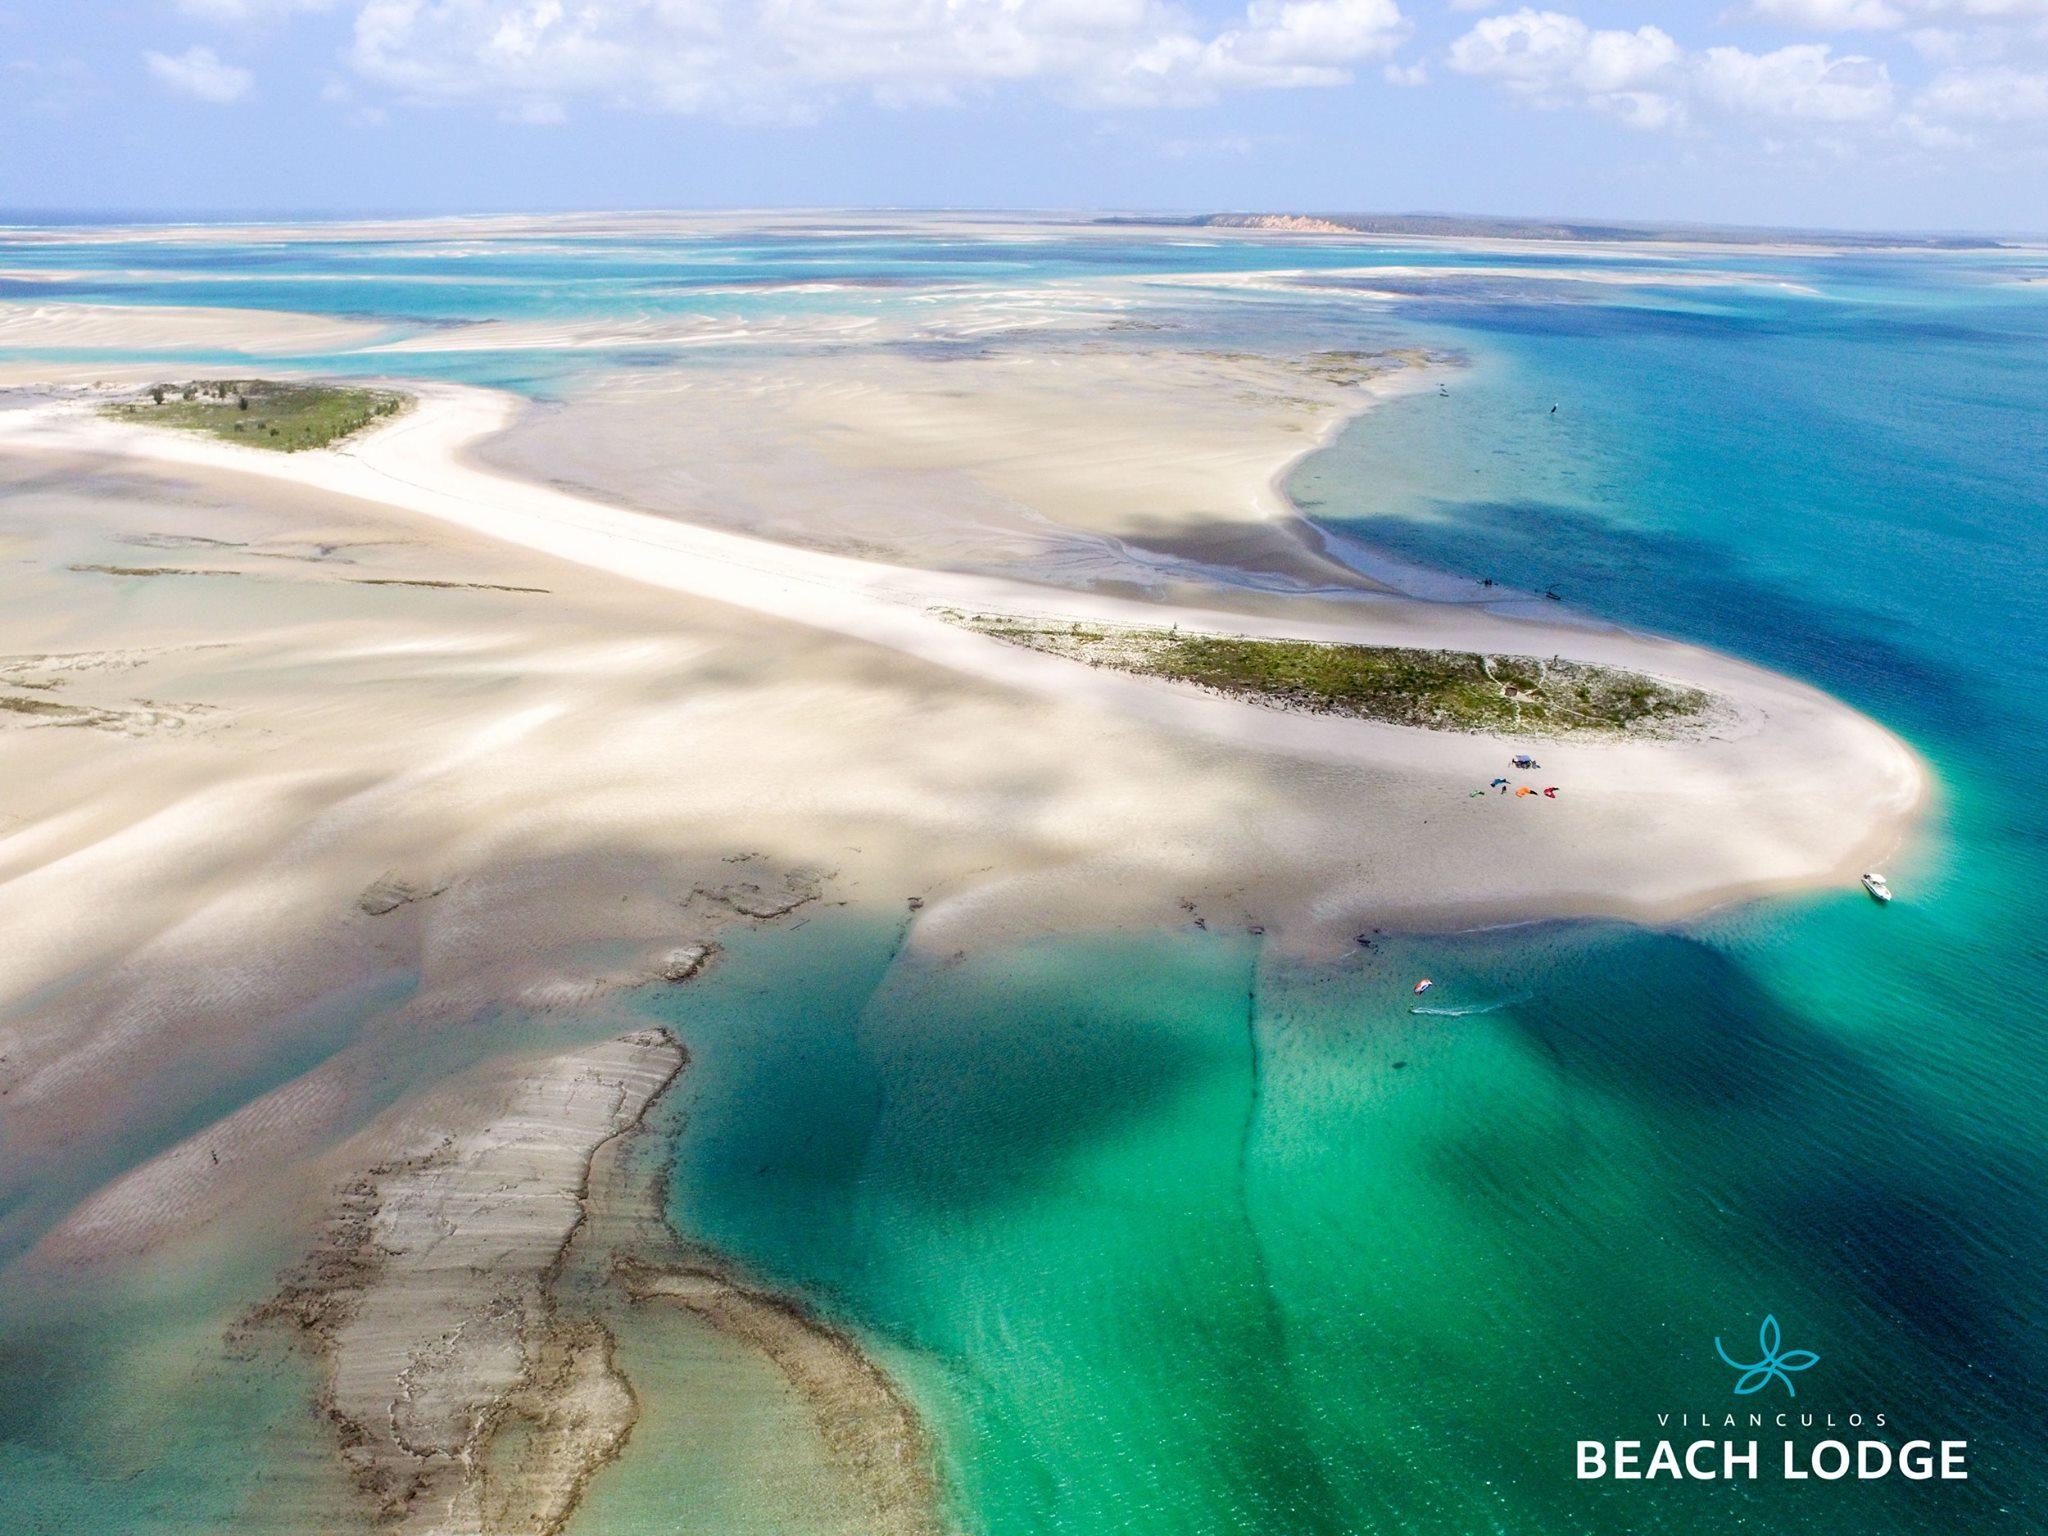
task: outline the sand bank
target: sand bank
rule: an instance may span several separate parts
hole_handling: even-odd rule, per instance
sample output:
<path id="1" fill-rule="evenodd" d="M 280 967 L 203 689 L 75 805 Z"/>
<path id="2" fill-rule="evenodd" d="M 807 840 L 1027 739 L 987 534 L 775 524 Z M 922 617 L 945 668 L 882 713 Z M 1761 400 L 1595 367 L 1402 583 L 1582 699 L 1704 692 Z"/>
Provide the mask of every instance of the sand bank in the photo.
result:
<path id="1" fill-rule="evenodd" d="M 477 448 L 483 461 L 514 476 L 677 519 L 867 559 L 1084 586 L 1217 587 L 1223 581 L 1289 591 L 1371 586 L 1334 559 L 1276 486 L 1289 465 L 1361 410 L 1424 379 L 1426 359 L 1413 352 L 1329 351 L 1290 357 L 1142 345 L 1074 345 L 1034 337 L 933 363 L 874 346 L 807 359 L 799 368 L 720 368 L 612 375 L 520 416 Z"/>
<path id="2" fill-rule="evenodd" d="M 389 327 L 371 322 L 281 311 L 183 306 L 0 302 L 0 348 L 55 351 L 104 351 L 117 358 L 141 352 L 168 351 L 226 352 L 262 356 L 349 350 L 379 338 Z"/>
<path id="3" fill-rule="evenodd" d="M 490 319 L 442 324 L 367 346 L 364 351 L 401 360 L 408 354 L 497 352 L 708 353 L 724 356 L 775 349 L 821 350 L 971 344 L 991 338 L 1097 333 L 1133 301 L 1126 284 L 1050 285 L 1008 288 L 941 282 L 870 287 L 856 283 L 770 285 L 763 290 L 692 285 L 680 295 L 697 308 L 585 318 Z M 766 294 L 831 292 L 847 298 L 842 305 L 776 312 L 752 305 L 721 310 L 720 299 Z"/>
<path id="4" fill-rule="evenodd" d="M 279 455 L 115 425 L 64 407 L 9 416 L 0 443 L 258 475 L 367 501 L 612 575 L 859 640 L 990 684 L 1253 752 L 1314 761 L 1368 774 L 1414 774 L 1435 778 L 1431 869 L 1402 905 L 1437 911 L 1544 903 L 1497 867 L 1498 817 L 1450 797 L 1473 774 L 1499 765 L 1506 743 L 1356 722 L 1284 715 L 1146 679 L 1095 672 L 958 630 L 933 615 L 935 607 L 1110 622 L 1542 655 L 1625 667 L 1710 692 L 1729 704 L 1731 724 L 1704 741 L 1589 741 L 1555 749 L 1549 773 L 1569 780 L 1568 800 L 1550 807 L 1582 853 L 1545 858 L 1554 909 L 1676 914 L 1745 890 L 1841 879 L 1891 841 L 1922 792 L 1919 765 L 1892 735 L 1814 690 L 1709 652 L 1629 634 L 1520 621 L 1459 607 L 1402 602 L 1332 605 L 1267 619 L 848 558 L 629 511 L 488 472 L 465 456 L 514 412 L 508 399 L 472 390 L 432 389 L 411 416 L 339 453 Z M 1407 864 L 1383 845 L 1376 863 Z"/>
<path id="5" fill-rule="evenodd" d="M 779 1374 L 807 1411 L 822 1455 L 864 1531 L 892 1536 L 934 1536 L 943 1529 L 929 1437 L 901 1393 L 848 1336 L 818 1321 L 798 1303 L 747 1284 L 708 1255 L 687 1253 L 666 1226 L 658 1159 L 634 1140 L 650 1109 L 684 1068 L 684 1052 L 666 1032 L 645 1029 L 496 1071 L 465 1095 L 429 1095 L 328 1159 L 341 1165 L 378 1147 L 378 1161 L 348 1176 L 334 1197 L 311 1254 L 237 1331 L 245 1347 L 259 1347 L 279 1324 L 310 1342 L 323 1366 L 321 1405 L 348 1473 L 384 1529 L 436 1533 L 559 1532 L 595 1476 L 623 1451 L 639 1417 L 639 1392 L 615 1334 L 623 1309 L 669 1302 L 736 1341 Z M 684 1395 L 718 1390 L 715 1379 L 649 1382 L 644 1389 Z"/>
<path id="6" fill-rule="evenodd" d="M 269 242 L 419 241 L 424 249 L 442 251 L 471 242 L 649 238 L 665 241 L 765 233 L 805 236 L 913 237 L 941 230 L 947 237 L 1126 244 L 1136 235 L 1179 244 L 1329 245 L 1334 241 L 1375 249 L 1478 249 L 1556 256 L 1560 251 L 1585 250 L 1608 256 L 1656 260 L 1682 253 L 1715 252 L 1744 257 L 1764 253 L 1825 254 L 1874 249 L 1926 249 L 1922 241 L 1889 246 L 1882 237 L 1819 231 L 1744 231 L 1686 227 L 1664 232 L 1616 228 L 1595 234 L 1556 225 L 1543 234 L 1511 229 L 1490 232 L 1480 220 L 1457 230 L 1388 229 L 1358 230 L 1336 219 L 1297 215 L 1242 215 L 1242 222 L 1199 222 L 1044 213 L 897 213 L 826 208 L 680 211 L 626 211 L 218 224 L 21 228 L 10 232 L 16 241 L 110 246 Z"/>
<path id="7" fill-rule="evenodd" d="M 634 1402 L 601 1324 L 560 1315 L 553 1286 L 582 1219 L 591 1163 L 601 1146 L 633 1128 L 684 1063 L 679 1046 L 648 1031 L 553 1058 L 518 1080 L 500 1114 L 481 1125 L 443 1132 L 414 1154 L 369 1170 L 346 1189 L 314 1255 L 262 1315 L 289 1319 L 318 1339 L 328 1365 L 324 1404 L 354 1478 L 393 1530 L 422 1532 L 558 1531 L 592 1473 L 618 1453 L 632 1427 Z"/>
<path id="8" fill-rule="evenodd" d="M 678 1305 L 767 1356 L 808 1407 L 831 1460 L 860 1501 L 862 1531 L 868 1536 L 931 1536 L 943 1530 L 930 1438 L 904 1394 L 847 1335 L 825 1324 L 788 1299 L 746 1285 L 713 1263 L 674 1261 L 665 1265 L 635 1264 L 622 1270 L 623 1281 L 635 1302 Z"/>
<path id="9" fill-rule="evenodd" d="M 1668 255 L 1634 253 L 1638 265 L 1518 265 L 1477 263 L 1466 260 L 1438 264 L 1384 263 L 1217 274 L 1165 274 L 1146 280 L 1164 287 L 1230 288 L 1245 291 L 1283 292 L 1292 289 L 1338 292 L 1389 300 L 1407 298 L 1439 288 L 1451 292 L 1477 284 L 1522 286 L 1586 284 L 1600 287 L 1678 289 L 1765 288 L 1811 296 L 1820 294 L 1814 286 L 1764 271 L 1718 271 L 1676 266 Z M 1604 262 L 1617 262 L 1627 254 L 1598 247 Z M 1465 255 L 1467 248 L 1453 244 L 1445 249 Z"/>

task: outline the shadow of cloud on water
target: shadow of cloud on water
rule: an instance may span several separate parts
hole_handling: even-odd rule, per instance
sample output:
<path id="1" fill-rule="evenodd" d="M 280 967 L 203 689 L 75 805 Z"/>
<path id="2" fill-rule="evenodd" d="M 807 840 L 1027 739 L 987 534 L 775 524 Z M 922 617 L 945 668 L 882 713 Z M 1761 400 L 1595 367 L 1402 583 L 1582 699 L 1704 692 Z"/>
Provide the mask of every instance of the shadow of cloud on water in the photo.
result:
<path id="1" fill-rule="evenodd" d="M 1389 515 L 1325 519 L 1333 530 L 1421 566 L 1493 578 L 1513 591 L 1557 590 L 1572 607 L 1663 634 L 1717 647 L 1738 636 L 1743 654 L 1841 693 L 1852 701 L 1900 706 L 1923 721 L 1946 727 L 1975 724 L 2005 707 L 1956 670 L 1938 665 L 1885 637 L 1891 616 L 1822 603 L 1809 591 L 1793 591 L 1746 573 L 1712 542 L 1667 529 L 1639 530 L 1589 512 L 1549 501 L 1436 502 L 1428 522 Z"/>
<path id="2" fill-rule="evenodd" d="M 1873 1389 L 1923 1410 L 1959 1411 L 2009 1445 L 2040 1444 L 2048 1361 L 2027 1295 L 2038 1291 L 2028 1211 L 2015 1194 L 2043 1187 L 2048 1166 L 2018 1140 L 1988 1140 L 1980 1122 L 1941 1102 L 1938 1082 L 1921 1090 L 1761 986 L 1738 960 L 1690 936 L 1622 932 L 1594 943 L 1576 964 L 1560 967 L 1542 995 L 1505 1016 L 1571 1088 L 1625 1102 L 1672 1170 L 1697 1169 L 1697 1183 L 1677 1194 L 1712 1206 L 1694 1214 L 1727 1233 L 1726 1254 L 1759 1254 L 1759 1274 L 1788 1264 L 1812 1294 L 1835 1298 L 1844 1328 L 1867 1347 L 1858 1370 Z"/>
<path id="3" fill-rule="evenodd" d="M 1084 1152 L 1148 1119 L 1169 1114 L 1177 1097 L 1244 1068 L 1242 1035 L 1213 1029 L 1201 1011 L 1219 989 L 1206 985 L 1148 1002 L 1134 982 L 1148 970 L 1139 953 L 1106 985 L 1092 985 L 1087 971 L 1116 968 L 1110 950 L 1083 945 L 1022 948 L 955 962 L 901 959 L 862 974 L 872 955 L 835 980 L 801 969 L 832 961 L 832 950 L 783 949 L 785 981 L 741 1003 L 751 1020 L 712 1022 L 719 1005 L 715 987 L 702 991 L 678 1027 L 684 1041 L 705 1046 L 698 1066 L 712 1100 L 699 1103 L 692 1155 L 766 1185 L 776 1185 L 807 1204 L 836 1203 L 858 1182 L 866 1200 L 977 1222 L 998 1207 L 1026 1208 Z M 1132 941 L 1121 948 L 1155 952 L 1166 942 Z M 1192 963 L 1214 974 L 1217 960 L 1204 954 Z"/>

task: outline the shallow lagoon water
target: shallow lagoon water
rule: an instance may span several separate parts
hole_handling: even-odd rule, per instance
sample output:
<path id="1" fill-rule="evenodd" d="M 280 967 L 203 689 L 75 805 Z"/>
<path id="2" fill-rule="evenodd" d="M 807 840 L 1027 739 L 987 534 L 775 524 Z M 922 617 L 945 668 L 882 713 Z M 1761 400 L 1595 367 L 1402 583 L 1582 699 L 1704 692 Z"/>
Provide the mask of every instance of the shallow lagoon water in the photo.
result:
<path id="1" fill-rule="evenodd" d="M 946 965 L 904 958 L 899 931 L 842 917 L 741 940 L 701 984 L 653 999 L 695 1054 L 669 1115 L 675 1223 L 859 1332 L 934 1423 L 960 1522 L 982 1532 L 2028 1530 L 2048 1521 L 2043 1347 L 2048 961 L 2031 904 L 2048 867 L 2048 800 L 2039 792 L 2048 553 L 2048 305 L 2010 281 L 2029 257 L 1675 258 L 1787 274 L 1815 289 L 1587 290 L 1490 278 L 1388 304 L 1324 294 L 1238 295 L 1228 318 L 1198 288 L 1174 293 L 1181 345 L 1256 329 L 1316 346 L 1408 341 L 1467 356 L 1449 391 L 1390 403 L 1301 467 L 1291 485 L 1317 517 L 1420 568 L 1560 590 L 1583 613 L 1716 643 L 1834 689 L 1909 737 L 1943 781 L 1926 829 L 1889 870 L 1902 899 L 1881 911 L 1855 892 L 1746 906 L 1674 933 L 1562 924 L 1448 938 L 1386 937 L 1342 966 L 1275 962 L 1252 936 L 1197 933 L 1035 945 Z M 724 315 L 790 300 L 706 294 L 707 269 L 764 279 L 848 268 L 915 282 L 1038 284 L 1092 277 L 1392 262 L 1446 266 L 1606 260 L 1342 244 L 907 240 L 492 246 L 451 262 L 405 246 L 131 251 L 0 244 L 0 268 L 43 263 L 97 274 L 30 294 L 378 314 L 398 326 L 661 307 Z M 0 1433 L 10 1503 L 52 1532 L 294 1527 L 273 1481 L 312 1452 L 299 1382 L 281 1368 L 247 1376 L 201 1345 L 261 1291 L 275 1265 L 262 1256 L 167 1277 L 145 1298 L 5 1294 L 11 1407 Z M 1821 1362 L 1800 1378 L 1798 1411 L 1886 1416 L 1893 1437 L 1968 1438 L 1973 1479 L 1965 1485 L 1581 1485 L 1571 1476 L 1574 1440 L 1658 1437 L 1656 1415 L 1744 1410 L 1713 1342 L 1748 1343 L 1766 1312 Z M 775 1433 L 689 1411 L 690 1339 L 664 1335 L 642 1439 L 577 1521 L 577 1530 L 770 1531 L 804 1503 L 804 1469 L 773 1476 Z M 568 371 L 621 359 L 432 353 L 332 361 L 546 391 Z M 907 303 L 896 286 L 802 301 L 851 308 Z M 1454 1017 L 1411 1014 L 1413 978 L 1428 974 L 1433 1006 L 1491 1010 Z"/>
<path id="2" fill-rule="evenodd" d="M 965 1523 L 988 1532 L 1477 1530 L 1730 1531 L 1811 1518 L 1823 1529 L 1955 1531 L 2032 1497 L 2039 1464 L 2028 1253 L 2001 1252 L 1994 1232 L 2035 1186 L 1971 1121 L 1931 1106 L 1917 1074 L 1873 1047 L 1837 1005 L 1784 992 L 1745 953 L 1768 936 L 1752 916 L 1687 936 L 1574 925 L 1436 941 L 1387 938 L 1349 964 L 1313 968 L 1267 959 L 1248 935 L 1035 945 L 947 967 L 891 958 L 894 935 L 845 927 L 756 966 L 751 945 L 675 1018 L 695 1055 L 680 1124 L 673 1218 L 871 1338 L 939 1426 Z M 1576 1438 L 1656 1438 L 1655 1416 L 1731 1405 L 1713 1337 L 1747 1344 L 1764 1309 L 1824 1358 L 1796 1407 L 1889 1417 L 1890 1437 L 1969 1438 L 1976 1479 L 1969 1484 L 1588 1486 L 1571 1476 Z M 1460 1019 L 1410 1014 L 1411 978 L 1427 970 L 1444 999 L 1524 1001 Z M 1843 944 L 1868 907 L 1825 901 L 1800 915 L 1807 932 Z"/>

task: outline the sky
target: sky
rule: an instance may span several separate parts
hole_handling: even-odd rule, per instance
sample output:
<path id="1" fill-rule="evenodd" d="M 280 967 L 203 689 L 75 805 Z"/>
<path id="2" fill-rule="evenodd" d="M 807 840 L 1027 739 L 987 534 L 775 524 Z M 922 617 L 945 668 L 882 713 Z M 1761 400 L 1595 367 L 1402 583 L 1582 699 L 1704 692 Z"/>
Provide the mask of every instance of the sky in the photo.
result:
<path id="1" fill-rule="evenodd" d="M 1856 229 L 2048 232 L 2048 0 L 1184 0 L 169 0 L 0 0 L 0 219 L 57 210 L 168 215 L 409 213 L 783 206 L 1204 211 L 1418 211 Z"/>

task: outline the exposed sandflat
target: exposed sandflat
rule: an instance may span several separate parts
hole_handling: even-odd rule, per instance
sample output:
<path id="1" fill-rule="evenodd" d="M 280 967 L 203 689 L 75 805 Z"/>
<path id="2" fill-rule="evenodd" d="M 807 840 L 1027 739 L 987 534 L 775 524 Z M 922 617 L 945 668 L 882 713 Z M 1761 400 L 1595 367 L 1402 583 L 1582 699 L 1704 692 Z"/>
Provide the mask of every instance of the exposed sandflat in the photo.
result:
<path id="1" fill-rule="evenodd" d="M 363 344 L 379 336 L 386 327 L 370 322 L 291 312 L 194 306 L 139 305 L 121 306 L 56 301 L 46 303 L 0 302 L 0 349 L 67 350 L 103 350 L 118 357 L 143 351 L 227 350 L 265 356 L 345 349 Z"/>
<path id="2" fill-rule="evenodd" d="M 1413 870 L 1412 907 L 1542 910 L 1545 890 L 1557 909 L 1674 914 L 1744 889 L 1837 879 L 1893 836 L 1922 791 L 1912 755 L 1889 733 L 1812 689 L 1700 649 L 1627 634 L 1529 623 L 1462 607 L 1393 602 L 1326 608 L 1322 618 L 1263 619 L 847 558 L 622 509 L 496 474 L 468 462 L 465 453 L 509 419 L 510 400 L 475 390 L 433 389 L 409 417 L 337 453 L 281 455 L 108 423 L 67 407 L 12 414 L 0 427 L 0 443 L 239 472 L 346 495 L 609 574 L 868 642 L 997 686 L 1241 748 L 1367 770 L 1440 776 L 1440 797 L 1505 756 L 1472 737 L 1291 715 L 1017 650 L 946 625 L 926 611 L 941 604 L 997 612 L 1345 640 L 1547 654 L 1625 666 L 1707 689 L 1736 705 L 1738 726 L 1697 743 L 1581 741 L 1546 749 L 1549 776 L 1569 784 L 1569 798 L 1544 809 L 1570 839 L 1544 859 L 1545 877 L 1533 887 L 1504 878 L 1497 865 L 1498 817 L 1482 806 L 1438 804 L 1423 874 L 1396 825 L 1386 825 L 1376 861 Z"/>

